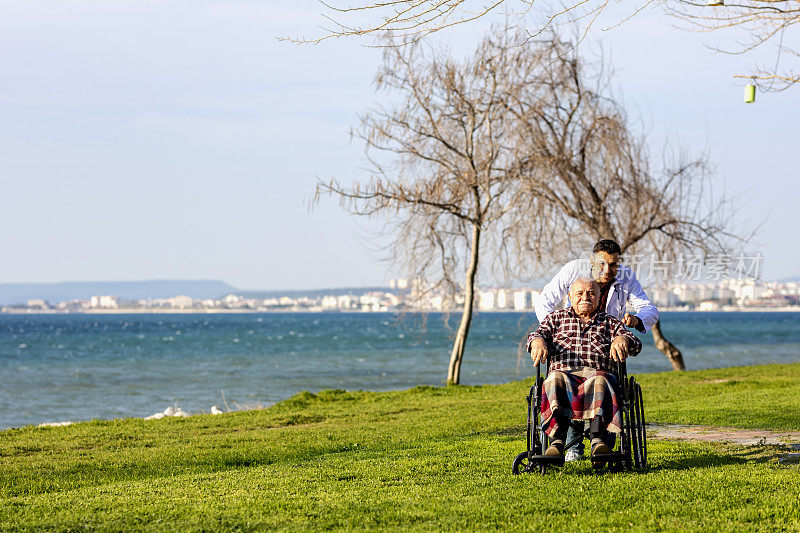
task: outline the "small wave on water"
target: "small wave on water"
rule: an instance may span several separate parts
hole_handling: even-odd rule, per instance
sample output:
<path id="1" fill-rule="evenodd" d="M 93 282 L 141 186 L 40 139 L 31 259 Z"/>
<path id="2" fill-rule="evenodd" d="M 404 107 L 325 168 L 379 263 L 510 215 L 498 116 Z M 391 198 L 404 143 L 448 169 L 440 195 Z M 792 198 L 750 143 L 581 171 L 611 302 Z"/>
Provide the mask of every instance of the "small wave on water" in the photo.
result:
<path id="1" fill-rule="evenodd" d="M 144 417 L 177 402 L 189 413 L 208 412 L 209 405 L 221 405 L 223 389 L 229 401 L 244 405 L 270 405 L 302 390 L 341 389 L 389 390 L 444 383 L 454 329 L 447 327 L 441 316 L 430 316 L 423 324 L 413 316 L 402 320 L 383 314 L 322 314 L 154 315 L 0 315 L 0 429 L 56 421 Z M 663 313 L 663 333 L 683 351 L 688 369 L 800 361 L 800 313 Z M 536 319 L 529 313 L 479 313 L 473 321 L 462 370 L 463 384 L 500 383 L 527 378 L 534 373 L 527 355 L 520 353 L 520 344 Z M 650 335 L 640 335 L 646 345 L 643 353 L 629 362 L 631 373 L 665 371 L 671 368 L 665 357 L 654 348 Z"/>

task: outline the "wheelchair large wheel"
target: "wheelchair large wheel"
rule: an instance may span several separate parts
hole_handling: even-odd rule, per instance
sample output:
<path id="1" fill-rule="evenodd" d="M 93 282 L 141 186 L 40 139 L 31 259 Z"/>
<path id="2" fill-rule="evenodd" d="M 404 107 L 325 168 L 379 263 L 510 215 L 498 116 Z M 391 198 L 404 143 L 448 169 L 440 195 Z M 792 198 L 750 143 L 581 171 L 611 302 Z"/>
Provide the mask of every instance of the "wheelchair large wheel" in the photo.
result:
<path id="1" fill-rule="evenodd" d="M 623 382 L 622 392 L 624 405 L 622 411 L 623 424 L 622 431 L 620 435 L 620 445 L 619 452 L 623 457 L 624 467 L 629 470 L 633 468 L 634 464 L 633 454 L 632 450 L 635 446 L 635 436 L 633 418 L 632 399 L 633 395 L 632 390 L 633 377 L 626 377 Z"/>
<path id="2" fill-rule="evenodd" d="M 646 447 L 646 431 L 644 423 L 644 415 L 642 394 L 640 385 L 632 378 L 630 378 L 630 403 L 629 407 L 631 419 L 631 446 L 635 468 L 640 469 L 646 468 L 647 464 Z"/>
<path id="3" fill-rule="evenodd" d="M 637 392 L 638 406 L 639 422 L 638 426 L 640 431 L 639 446 L 639 451 L 641 459 L 641 468 L 647 468 L 647 449 L 646 426 L 643 402 L 643 397 L 640 385 L 637 382 L 636 386 Z"/>
<path id="4" fill-rule="evenodd" d="M 626 385 L 627 418 L 625 432 L 627 439 L 627 445 L 624 451 L 626 458 L 626 467 L 631 470 L 634 466 L 638 468 L 639 462 L 637 455 L 638 443 L 638 432 L 636 428 L 636 418 L 634 405 L 635 403 L 635 393 L 636 383 L 634 377 L 628 377 Z"/>
<path id="5" fill-rule="evenodd" d="M 539 404 L 543 388 L 544 378 L 539 377 L 537 391 L 540 397 L 535 400 L 537 407 L 533 410 L 531 422 L 531 448 L 534 455 L 543 455 L 549 444 L 549 438 L 542 428 L 541 422 L 541 411 L 537 404 Z M 544 463 L 539 463 L 539 469 L 541 474 L 545 474 L 548 466 Z"/>

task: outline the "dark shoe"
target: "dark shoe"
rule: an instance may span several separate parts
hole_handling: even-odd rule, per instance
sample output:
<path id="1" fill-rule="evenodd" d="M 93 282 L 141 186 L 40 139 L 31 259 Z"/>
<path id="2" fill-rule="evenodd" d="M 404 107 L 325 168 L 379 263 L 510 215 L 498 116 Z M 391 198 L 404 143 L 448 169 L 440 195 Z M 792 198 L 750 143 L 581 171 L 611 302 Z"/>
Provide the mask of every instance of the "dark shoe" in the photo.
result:
<path id="1" fill-rule="evenodd" d="M 596 467 L 603 465 L 605 461 L 596 457 L 603 455 L 610 454 L 613 452 L 606 443 L 600 441 L 592 444 L 591 450 L 591 454 L 592 466 Z"/>
<path id="2" fill-rule="evenodd" d="M 544 455 L 548 457 L 564 457 L 564 445 L 563 441 L 553 441 L 550 445 L 545 451 Z"/>

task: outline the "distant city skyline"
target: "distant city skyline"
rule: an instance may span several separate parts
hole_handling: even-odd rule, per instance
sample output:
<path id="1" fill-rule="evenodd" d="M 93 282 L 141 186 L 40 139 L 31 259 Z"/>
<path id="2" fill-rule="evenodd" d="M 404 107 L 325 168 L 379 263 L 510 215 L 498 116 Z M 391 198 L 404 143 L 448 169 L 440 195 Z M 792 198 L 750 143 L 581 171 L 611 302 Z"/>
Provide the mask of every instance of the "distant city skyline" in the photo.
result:
<path id="1" fill-rule="evenodd" d="M 399 313 L 411 311 L 432 312 L 454 312 L 464 305 L 464 294 L 449 295 L 441 291 L 420 290 L 406 280 L 393 280 L 389 287 L 336 290 L 309 291 L 304 294 L 267 294 L 247 293 L 233 289 L 222 296 L 198 296 L 193 293 L 175 291 L 157 296 L 137 297 L 125 297 L 118 294 L 96 294 L 86 297 L 56 300 L 42 296 L 29 299 L 25 302 L 2 302 L 4 296 L 0 292 L 0 313 L 18 314 L 39 313 L 174 313 L 261 312 L 382 312 Z M 745 310 L 800 310 L 800 281 L 784 282 L 766 282 L 749 279 L 728 278 L 708 283 L 665 283 L 648 288 L 648 297 L 662 310 L 734 311 Z M 522 287 L 495 286 L 476 288 L 476 311 L 533 311 L 541 291 L 533 286 Z"/>
<path id="2" fill-rule="evenodd" d="M 374 93 L 371 83 L 382 53 L 351 40 L 328 41 L 313 47 L 277 41 L 276 36 L 314 34 L 324 21 L 318 2 L 187 0 L 152 3 L 124 0 L 112 3 L 95 0 L 7 0 L 0 8 L 0 124 L 0 246 L 6 259 L 0 265 L 0 282 L 108 281 L 166 279 L 219 279 L 246 290 L 295 290 L 330 287 L 385 286 L 391 278 L 404 276 L 380 261 L 369 229 L 376 224 L 348 216 L 333 199 L 323 199 L 311 213 L 308 205 L 317 178 L 362 179 L 362 147 L 349 141 L 348 129 L 357 123 L 357 114 L 389 96 Z M 616 83 L 634 118 L 640 115 L 656 146 L 669 137 L 694 154 L 708 148 L 721 180 L 719 185 L 747 202 L 739 215 L 744 225 L 771 216 L 752 247 L 764 255 L 762 279 L 775 280 L 800 275 L 794 202 L 800 195 L 800 180 L 796 180 L 795 129 L 800 120 L 799 89 L 757 96 L 756 104 L 743 104 L 743 83 L 731 76 L 746 73 L 756 60 L 773 64 L 775 47 L 766 46 L 756 57 L 716 54 L 703 45 L 732 37 L 689 33 L 669 27 L 658 10 L 649 9 L 617 28 L 602 32 L 600 23 L 580 47 L 587 55 L 601 47 L 618 73 Z M 457 55 L 468 54 L 496 16 L 433 36 L 452 45 Z"/>

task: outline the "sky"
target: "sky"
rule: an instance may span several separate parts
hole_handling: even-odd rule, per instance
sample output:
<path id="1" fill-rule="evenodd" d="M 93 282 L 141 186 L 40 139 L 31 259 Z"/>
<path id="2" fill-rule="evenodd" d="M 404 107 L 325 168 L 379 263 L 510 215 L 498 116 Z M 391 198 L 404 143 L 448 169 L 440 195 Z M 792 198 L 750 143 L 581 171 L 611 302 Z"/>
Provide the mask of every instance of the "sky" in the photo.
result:
<path id="1" fill-rule="evenodd" d="M 270 290 L 383 285 L 401 273 L 382 259 L 371 236 L 371 222 L 355 219 L 328 197 L 309 209 L 316 180 L 335 177 L 346 183 L 363 177 L 363 147 L 349 139 L 349 130 L 370 106 L 387 102 L 387 95 L 374 92 L 372 81 L 381 59 L 380 51 L 351 39 L 329 40 L 317 45 L 297 45 L 277 38 L 319 35 L 324 8 L 314 0 L 114 0 L 0 0 L 0 233 L 0 283 L 164 279 L 220 279 L 242 289 Z M 746 73 L 757 57 L 716 54 L 704 44 L 730 42 L 732 37 L 690 33 L 674 29 L 658 10 L 645 11 L 616 29 L 602 30 L 620 14 L 609 13 L 580 46 L 588 52 L 602 49 L 616 69 L 615 86 L 634 116 L 647 126 L 655 142 L 669 138 L 691 152 L 709 151 L 721 187 L 742 197 L 741 220 L 768 220 L 754 243 L 764 256 L 761 278 L 774 279 L 800 275 L 800 249 L 796 235 L 798 197 L 796 124 L 800 123 L 800 89 L 758 95 L 756 104 L 743 104 L 743 82 L 732 75 Z M 467 55 L 497 16 L 436 35 L 436 39 Z M 774 62 L 775 48 L 760 50 L 758 60 Z"/>

